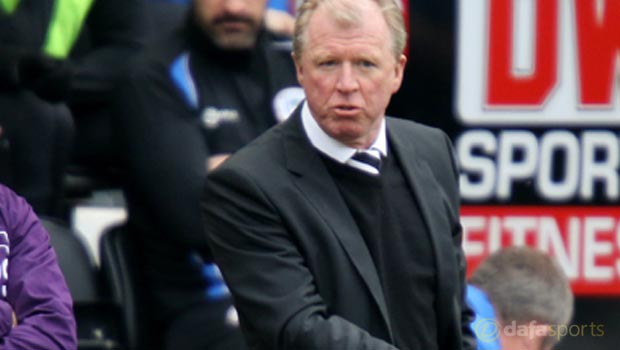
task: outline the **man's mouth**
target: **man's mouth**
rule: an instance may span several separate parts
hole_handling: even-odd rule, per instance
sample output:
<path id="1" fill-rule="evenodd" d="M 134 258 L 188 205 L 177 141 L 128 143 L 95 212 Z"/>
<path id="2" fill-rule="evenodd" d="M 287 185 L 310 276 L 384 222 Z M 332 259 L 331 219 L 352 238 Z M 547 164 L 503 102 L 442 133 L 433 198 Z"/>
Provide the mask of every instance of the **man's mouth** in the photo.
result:
<path id="1" fill-rule="evenodd" d="M 247 30 L 250 26 L 249 22 L 243 21 L 235 21 L 232 20 L 228 21 L 222 21 L 218 23 L 218 26 L 228 31 Z"/>
<path id="2" fill-rule="evenodd" d="M 355 106 L 349 105 L 337 105 L 339 106 L 335 106 L 335 110 L 339 113 L 341 113 L 348 114 L 357 112 L 360 108 Z"/>
<path id="3" fill-rule="evenodd" d="M 351 110 L 356 109 L 356 107 L 350 106 L 340 106 L 336 108 L 339 108 L 337 109 Z"/>
<path id="4" fill-rule="evenodd" d="M 239 25 L 249 26 L 253 23 L 251 19 L 246 17 L 238 16 L 222 16 L 224 17 L 217 18 L 214 22 L 215 25 L 222 25 L 226 26 L 231 25 Z"/>

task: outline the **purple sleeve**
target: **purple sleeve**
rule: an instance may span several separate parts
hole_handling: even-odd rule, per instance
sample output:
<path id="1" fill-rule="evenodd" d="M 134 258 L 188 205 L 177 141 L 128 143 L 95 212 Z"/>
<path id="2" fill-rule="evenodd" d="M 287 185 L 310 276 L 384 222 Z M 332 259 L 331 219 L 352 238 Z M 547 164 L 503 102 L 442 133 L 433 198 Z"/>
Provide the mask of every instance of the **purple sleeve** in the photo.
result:
<path id="1" fill-rule="evenodd" d="M 48 234 L 28 204 L 21 198 L 4 188 L 0 188 L 0 221 L 4 220 L 9 232 L 10 250 L 8 269 L 8 284 L 6 301 L 11 305 L 17 317 L 18 323 L 0 342 L 0 349 L 5 350 L 38 349 L 77 349 L 76 328 L 70 293 L 57 262 L 55 253 L 51 246 Z"/>
<path id="2" fill-rule="evenodd" d="M 0 338 L 4 337 L 5 335 L 9 333 L 12 327 L 12 319 L 13 321 L 12 314 L 13 314 L 12 307 L 5 301 L 0 299 Z"/>

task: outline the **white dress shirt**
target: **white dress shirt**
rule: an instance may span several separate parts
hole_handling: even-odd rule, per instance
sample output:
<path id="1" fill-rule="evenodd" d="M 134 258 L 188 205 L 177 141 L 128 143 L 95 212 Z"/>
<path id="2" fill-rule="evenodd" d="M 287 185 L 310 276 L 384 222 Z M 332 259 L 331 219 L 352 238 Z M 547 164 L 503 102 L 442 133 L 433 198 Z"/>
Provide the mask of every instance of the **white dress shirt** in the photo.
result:
<path id="1" fill-rule="evenodd" d="M 307 101 L 304 101 L 301 113 L 303 129 L 314 147 L 339 163 L 346 164 L 363 171 L 373 174 L 378 174 L 378 170 L 370 165 L 350 159 L 357 152 L 364 151 L 378 158 L 387 156 L 387 146 L 386 123 L 385 118 L 382 118 L 379 133 L 371 146 L 367 149 L 356 149 L 348 146 L 333 138 L 323 131 L 310 112 Z"/>

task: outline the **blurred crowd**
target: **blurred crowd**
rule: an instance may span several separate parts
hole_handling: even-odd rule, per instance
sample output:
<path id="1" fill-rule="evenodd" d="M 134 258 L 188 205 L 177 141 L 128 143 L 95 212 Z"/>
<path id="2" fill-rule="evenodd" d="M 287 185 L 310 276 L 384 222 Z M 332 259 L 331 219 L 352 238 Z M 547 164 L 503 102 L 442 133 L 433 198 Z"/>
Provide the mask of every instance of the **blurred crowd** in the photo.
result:
<path id="1" fill-rule="evenodd" d="M 110 187 L 124 189 L 129 213 L 128 231 L 141 247 L 138 253 L 144 262 L 145 298 L 155 334 L 151 343 L 166 348 L 242 349 L 238 328 L 231 315 L 234 311 L 228 292 L 210 257 L 202 235 L 198 202 L 208 169 L 215 167 L 230 154 L 288 115 L 304 96 L 298 86 L 290 53 L 294 3 L 285 1 L 209 0 L 181 1 L 114 0 L 2 0 L 0 4 L 0 181 L 26 199 L 38 215 L 66 220 L 74 205 L 97 188 Z M 205 324 L 219 332 L 204 332 Z"/>

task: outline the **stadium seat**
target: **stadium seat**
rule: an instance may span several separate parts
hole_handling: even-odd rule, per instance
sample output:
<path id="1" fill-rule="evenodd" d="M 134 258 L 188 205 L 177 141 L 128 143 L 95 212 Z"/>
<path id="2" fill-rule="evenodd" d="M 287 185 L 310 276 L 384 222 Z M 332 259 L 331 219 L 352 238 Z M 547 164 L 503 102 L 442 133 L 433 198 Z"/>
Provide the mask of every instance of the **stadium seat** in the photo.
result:
<path id="1" fill-rule="evenodd" d="M 48 218 L 41 218 L 42 223 L 49 233 L 52 245 L 57 255 L 59 264 L 70 290 L 74 302 L 73 306 L 77 324 L 78 340 L 78 350 L 123 349 L 120 342 L 122 337 L 121 330 L 117 325 L 120 318 L 120 310 L 113 304 L 111 299 L 105 297 L 100 284 L 98 270 L 94 263 L 93 259 L 86 247 L 78 235 L 71 231 L 67 225 L 57 220 Z"/>
<path id="2" fill-rule="evenodd" d="M 125 225 L 119 225 L 110 228 L 102 235 L 100 243 L 100 251 L 101 267 L 104 279 L 106 280 L 113 298 L 122 311 L 125 339 L 128 348 L 134 350 L 150 350 L 159 348 L 161 343 L 157 340 L 160 334 L 152 329 L 147 307 L 145 307 L 142 278 L 138 269 L 139 263 L 139 254 L 138 247 L 133 240 Z"/>

